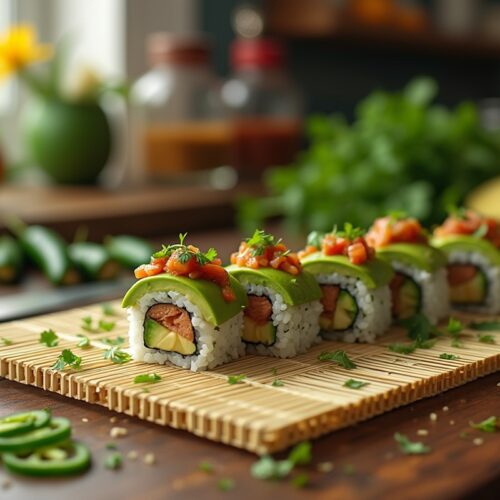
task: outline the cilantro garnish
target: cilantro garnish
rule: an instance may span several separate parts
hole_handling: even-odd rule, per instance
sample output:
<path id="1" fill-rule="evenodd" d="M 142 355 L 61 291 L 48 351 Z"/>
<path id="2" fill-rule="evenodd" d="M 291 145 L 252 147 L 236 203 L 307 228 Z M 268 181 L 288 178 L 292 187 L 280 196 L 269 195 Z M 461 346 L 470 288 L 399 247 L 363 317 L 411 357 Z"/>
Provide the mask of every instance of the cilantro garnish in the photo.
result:
<path id="1" fill-rule="evenodd" d="M 495 338 L 491 335 L 483 334 L 481 334 L 477 336 L 478 341 L 487 344 L 496 344 L 496 342 Z"/>
<path id="2" fill-rule="evenodd" d="M 135 384 L 142 383 L 155 383 L 161 380 L 161 376 L 155 373 L 151 373 L 153 374 L 144 374 L 138 375 L 134 378 L 134 382 Z"/>
<path id="3" fill-rule="evenodd" d="M 309 234 L 307 238 L 307 246 L 312 246 L 318 249 L 320 249 L 322 245 L 322 241 L 324 237 L 324 233 L 318 232 L 319 231 L 314 231 L 310 233 Z"/>
<path id="4" fill-rule="evenodd" d="M 439 355 L 439 358 L 447 360 L 457 360 L 458 358 L 458 356 L 453 354 L 445 353 L 443 353 Z"/>
<path id="5" fill-rule="evenodd" d="M 117 338 L 104 338 L 100 341 L 108 345 L 113 346 L 121 345 L 125 342 L 125 338 L 120 336 L 115 337 Z"/>
<path id="6" fill-rule="evenodd" d="M 60 371 L 64 370 L 66 366 L 70 367 L 74 369 L 80 369 L 82 358 L 76 355 L 69 349 L 64 349 L 59 356 L 57 360 L 51 368 Z"/>
<path id="7" fill-rule="evenodd" d="M 285 385 L 283 381 L 277 378 L 275 378 L 272 382 L 271 386 L 272 385 L 274 387 L 281 387 Z"/>
<path id="8" fill-rule="evenodd" d="M 338 230 L 335 226 L 332 233 L 339 237 L 350 240 L 353 240 L 359 237 L 361 237 L 365 234 L 365 230 L 359 227 L 355 227 L 350 223 L 345 223 L 343 230 Z"/>
<path id="9" fill-rule="evenodd" d="M 266 247 L 274 246 L 280 243 L 282 239 L 276 240 L 273 235 L 266 233 L 262 230 L 256 229 L 251 237 L 245 240 L 247 244 L 251 249 L 251 256 L 258 256 L 263 254 Z"/>
<path id="10" fill-rule="evenodd" d="M 181 234 L 179 236 L 179 243 L 171 245 L 162 245 L 162 249 L 154 253 L 152 257 L 155 258 L 169 258 L 175 251 L 178 261 L 185 264 L 194 257 L 199 265 L 204 265 L 210 263 L 217 257 L 217 253 L 215 249 L 211 248 L 205 253 L 194 251 L 186 245 L 184 243 L 188 233 Z"/>
<path id="11" fill-rule="evenodd" d="M 464 207 L 459 207 L 455 205 L 451 204 L 447 206 L 447 213 L 448 211 L 449 215 L 455 218 L 463 220 L 467 219 L 467 209 Z"/>
<path id="12" fill-rule="evenodd" d="M 106 468 L 112 470 L 116 470 L 121 468 L 123 463 L 123 459 L 121 453 L 116 451 L 117 452 L 110 453 L 106 458 L 104 465 Z"/>
<path id="13" fill-rule="evenodd" d="M 347 369 L 352 369 L 356 368 L 356 364 L 350 359 L 345 351 L 341 350 L 339 350 L 332 352 L 323 352 L 317 357 L 321 361 L 332 361 L 337 363 L 343 367 Z"/>
<path id="14" fill-rule="evenodd" d="M 429 344 L 425 343 L 436 336 L 436 329 L 425 315 L 418 313 L 407 319 L 400 321 L 400 325 L 406 328 L 409 338 L 415 342 L 417 347 L 429 348 Z"/>
<path id="15" fill-rule="evenodd" d="M 99 331 L 98 327 L 93 326 L 93 320 L 91 316 L 86 316 L 81 318 L 81 323 L 82 321 L 81 328 L 83 330 L 92 333 L 98 333 Z"/>
<path id="16" fill-rule="evenodd" d="M 213 464 L 205 460 L 203 461 L 201 461 L 198 466 L 198 469 L 208 474 L 210 474 L 214 472 L 214 468 Z"/>
<path id="17" fill-rule="evenodd" d="M 480 322 L 472 322 L 468 324 L 468 327 L 474 330 L 479 331 L 496 331 L 496 330 L 500 331 L 500 321 L 484 321 Z"/>
<path id="18" fill-rule="evenodd" d="M 117 315 L 116 312 L 111 304 L 107 303 L 102 303 L 104 304 L 101 304 L 102 313 L 106 316 L 115 316 Z"/>
<path id="19" fill-rule="evenodd" d="M 44 331 L 40 333 L 40 337 L 39 341 L 41 344 L 45 344 L 48 347 L 53 347 L 57 346 L 59 341 L 59 337 L 57 335 L 54 330 L 50 329 Z"/>
<path id="20" fill-rule="evenodd" d="M 5 346 L 9 346 L 13 344 L 13 341 L 4 337 L 1 337 L 0 340 L 0 345 Z"/>
<path id="21" fill-rule="evenodd" d="M 463 330 L 464 326 L 462 322 L 458 319 L 451 317 L 450 317 L 446 328 L 447 328 L 448 333 L 453 334 L 457 334 L 461 332 Z"/>
<path id="22" fill-rule="evenodd" d="M 218 480 L 217 485 L 218 489 L 221 491 L 228 491 L 232 490 L 235 486 L 235 482 L 233 479 L 229 478 L 222 478 Z"/>
<path id="23" fill-rule="evenodd" d="M 112 362 L 116 364 L 123 364 L 129 362 L 132 358 L 130 354 L 126 352 L 121 350 L 119 346 L 114 346 L 104 352 L 104 359 L 110 360 Z"/>
<path id="24" fill-rule="evenodd" d="M 246 378 L 246 375 L 242 374 L 238 374 L 240 375 L 232 375 L 228 376 L 227 380 L 228 384 L 233 385 L 240 383 Z"/>
<path id="25" fill-rule="evenodd" d="M 83 348 L 87 348 L 90 347 L 90 339 L 86 336 L 82 334 L 78 334 L 77 337 L 79 337 L 81 340 L 77 343 L 77 347 Z"/>
<path id="26" fill-rule="evenodd" d="M 301 473 L 296 476 L 292 479 L 291 484 L 296 488 L 303 488 L 307 486 L 309 484 L 310 480 L 309 475 L 306 473 Z"/>
<path id="27" fill-rule="evenodd" d="M 416 349 L 417 347 L 415 343 L 405 344 L 394 343 L 389 345 L 389 349 L 394 352 L 402 354 L 408 354 L 413 353 Z"/>
<path id="28" fill-rule="evenodd" d="M 400 433 L 395 433 L 394 438 L 399 445 L 401 451 L 406 454 L 425 454 L 430 452 L 432 449 L 421 442 L 412 442 L 404 435 Z"/>
<path id="29" fill-rule="evenodd" d="M 98 323 L 98 328 L 103 331 L 109 332 L 113 330 L 115 326 L 116 323 L 113 321 L 106 321 L 102 319 L 100 319 Z"/>
<path id="30" fill-rule="evenodd" d="M 359 389 L 368 385 L 370 384 L 367 382 L 357 380 L 353 379 L 349 379 L 344 382 L 343 386 L 346 387 L 353 389 Z"/>
<path id="31" fill-rule="evenodd" d="M 390 212 L 389 211 L 388 216 L 391 223 L 392 223 L 408 218 L 408 214 L 404 211 L 400 210 L 395 210 Z"/>
<path id="32" fill-rule="evenodd" d="M 492 416 L 476 424 L 472 422 L 469 423 L 470 426 L 476 429 L 478 429 L 484 432 L 492 433 L 496 432 L 497 428 L 497 418 L 496 416 Z"/>
<path id="33" fill-rule="evenodd" d="M 472 235 L 473 236 L 480 239 L 484 237 L 488 232 L 488 225 L 484 223 L 480 225 Z"/>

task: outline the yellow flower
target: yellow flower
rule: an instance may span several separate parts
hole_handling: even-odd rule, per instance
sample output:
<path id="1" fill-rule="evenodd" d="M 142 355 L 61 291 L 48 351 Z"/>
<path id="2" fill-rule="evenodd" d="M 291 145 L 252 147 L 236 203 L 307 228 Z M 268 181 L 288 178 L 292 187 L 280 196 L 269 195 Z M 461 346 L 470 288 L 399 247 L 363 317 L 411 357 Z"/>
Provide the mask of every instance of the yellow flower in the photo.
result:
<path id="1" fill-rule="evenodd" d="M 20 25 L 11 28 L 0 40 L 0 80 L 13 73 L 21 71 L 27 66 L 32 63 L 45 60 L 51 57 L 53 51 L 51 47 L 47 45 L 37 45 L 36 40 L 36 34 L 33 28 L 27 25 Z"/>

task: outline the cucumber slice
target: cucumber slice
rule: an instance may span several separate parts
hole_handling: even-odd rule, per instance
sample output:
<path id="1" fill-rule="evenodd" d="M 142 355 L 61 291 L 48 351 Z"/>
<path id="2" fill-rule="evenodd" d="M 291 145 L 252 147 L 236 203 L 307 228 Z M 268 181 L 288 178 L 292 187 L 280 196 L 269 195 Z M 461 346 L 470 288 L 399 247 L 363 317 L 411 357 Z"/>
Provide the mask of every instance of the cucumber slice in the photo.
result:
<path id="1" fill-rule="evenodd" d="M 258 344 L 262 344 L 266 346 L 272 346 L 276 341 L 276 329 L 271 320 L 263 324 L 259 324 L 248 316 L 244 315 L 244 325 L 242 337 L 243 341 L 247 343 Z"/>
<path id="2" fill-rule="evenodd" d="M 402 273 L 397 273 L 397 279 L 402 280 L 402 283 L 396 287 L 391 287 L 392 295 L 392 310 L 394 318 L 398 319 L 398 320 L 410 318 L 419 312 L 421 308 L 422 293 L 419 285 L 410 277 Z"/>
<path id="3" fill-rule="evenodd" d="M 334 313 L 322 313 L 319 320 L 320 328 L 325 331 L 345 331 L 352 327 L 356 320 L 359 310 L 356 300 L 350 293 L 345 290 L 340 290 L 337 300 Z"/>
<path id="4" fill-rule="evenodd" d="M 477 305 L 484 304 L 487 296 L 488 286 L 488 282 L 486 277 L 482 270 L 476 267 L 477 271 L 476 274 L 469 281 L 453 286 L 450 285 L 450 300 L 453 304 L 462 305 Z"/>
<path id="5" fill-rule="evenodd" d="M 151 318 L 147 318 L 144 323 L 144 343 L 147 348 L 158 349 L 169 352 L 176 352 L 183 355 L 192 355 L 196 350 L 196 345 L 192 342 L 177 334 L 177 333 L 166 328 L 162 325 Z"/>

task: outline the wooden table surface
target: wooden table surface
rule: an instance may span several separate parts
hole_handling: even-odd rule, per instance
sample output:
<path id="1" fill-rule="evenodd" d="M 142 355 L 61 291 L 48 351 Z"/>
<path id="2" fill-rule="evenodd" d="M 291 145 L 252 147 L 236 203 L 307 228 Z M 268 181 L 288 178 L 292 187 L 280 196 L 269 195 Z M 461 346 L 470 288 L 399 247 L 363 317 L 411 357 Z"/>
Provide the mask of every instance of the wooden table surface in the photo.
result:
<path id="1" fill-rule="evenodd" d="M 91 470 L 82 476 L 68 479 L 31 479 L 9 476 L 0 468 L 0 497 L 7 499 L 100 499 L 123 498 L 129 499 L 202 498 L 296 498 L 307 497 L 312 493 L 319 498 L 402 498 L 451 499 L 475 496 L 482 499 L 494 498 L 500 487 L 500 433 L 490 434 L 469 428 L 469 420 L 478 421 L 499 412 L 500 376 L 495 374 L 435 397 L 412 404 L 344 430 L 338 431 L 313 442 L 313 463 L 301 470 L 310 474 L 310 485 L 299 491 L 287 481 L 263 481 L 251 477 L 250 468 L 257 458 L 249 453 L 199 438 L 189 434 L 113 413 L 101 407 L 84 403 L 5 380 L 0 380 L 0 415 L 23 410 L 48 407 L 57 415 L 71 418 L 75 437 L 88 445 L 92 451 L 93 463 Z M 423 441 L 432 447 L 431 454 L 418 456 L 403 456 L 393 438 L 394 432 L 401 432 L 413 440 Z M 131 451 L 137 451 L 137 460 L 125 458 L 122 470 L 112 471 L 104 468 L 103 462 L 109 452 L 105 446 L 112 441 L 125 456 Z M 127 428 L 128 436 L 112 440 L 108 434 L 114 425 Z M 223 478 L 234 480 L 234 489 L 223 493 L 217 488 L 218 481 Z M 213 475 L 199 470 L 199 463 L 205 460 L 214 465 Z M 142 462 L 145 453 L 153 453 L 157 461 L 153 466 Z M 318 472 L 318 464 L 329 462 L 334 466 L 330 472 Z M 428 436 L 417 436 L 418 429 L 428 430 Z M 430 413 L 436 413 L 437 421 L 430 421 Z M 483 444 L 473 444 L 478 437 Z M 468 436 L 459 437 L 464 430 Z"/>

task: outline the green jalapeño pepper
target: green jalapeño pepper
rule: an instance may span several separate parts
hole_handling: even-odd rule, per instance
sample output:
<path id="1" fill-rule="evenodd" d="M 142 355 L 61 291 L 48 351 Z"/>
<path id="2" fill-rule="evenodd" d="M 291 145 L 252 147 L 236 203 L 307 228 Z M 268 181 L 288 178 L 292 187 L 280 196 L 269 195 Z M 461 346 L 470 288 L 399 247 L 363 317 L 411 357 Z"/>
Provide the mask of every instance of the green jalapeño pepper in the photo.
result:
<path id="1" fill-rule="evenodd" d="M 53 418 L 48 424 L 43 427 L 18 435 L 0 437 L 0 453 L 8 452 L 19 453 L 28 453 L 38 448 L 55 444 L 63 441 L 69 438 L 71 434 L 71 426 L 70 421 L 64 418 Z"/>
<path id="2" fill-rule="evenodd" d="M 7 453 L 3 454 L 2 459 L 6 468 L 12 472 L 24 475 L 44 477 L 53 476 L 61 476 L 74 474 L 85 471 L 89 466 L 91 460 L 89 450 L 82 444 L 69 440 L 62 443 L 52 446 L 41 448 L 27 454 L 11 453 Z"/>
<path id="3" fill-rule="evenodd" d="M 0 283 L 13 283 L 18 281 L 21 277 L 23 266 L 23 258 L 22 251 L 18 243 L 11 237 L 7 235 L 0 236 Z"/>
<path id="4" fill-rule="evenodd" d="M 32 430 L 40 428 L 48 424 L 51 417 L 49 412 L 44 410 L 37 411 L 32 411 L 14 414 L 6 417 L 0 418 L 0 437 L 6 437 L 28 432 Z"/>

